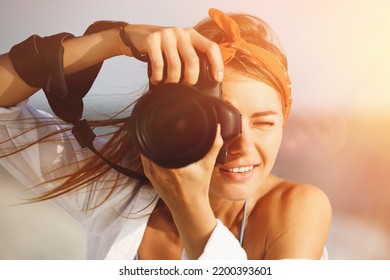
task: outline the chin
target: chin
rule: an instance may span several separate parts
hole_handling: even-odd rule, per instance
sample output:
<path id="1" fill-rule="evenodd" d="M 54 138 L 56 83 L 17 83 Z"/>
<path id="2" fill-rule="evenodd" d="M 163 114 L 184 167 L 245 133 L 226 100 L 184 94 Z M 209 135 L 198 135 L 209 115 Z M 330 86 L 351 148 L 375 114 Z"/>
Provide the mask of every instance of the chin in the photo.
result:
<path id="1" fill-rule="evenodd" d="M 234 201 L 244 200 L 250 197 L 254 194 L 259 191 L 261 187 L 264 183 L 269 174 L 269 172 L 258 166 L 247 173 L 241 174 L 231 174 L 225 171 L 220 168 L 215 168 L 210 185 L 210 193 L 212 196 Z"/>
<path id="2" fill-rule="evenodd" d="M 255 185 L 255 180 L 252 182 L 238 183 L 234 182 L 223 182 L 220 180 L 212 180 L 210 188 L 210 194 L 214 197 L 216 197 L 228 200 L 235 201 L 245 200 L 258 190 L 260 184 L 256 183 Z"/>

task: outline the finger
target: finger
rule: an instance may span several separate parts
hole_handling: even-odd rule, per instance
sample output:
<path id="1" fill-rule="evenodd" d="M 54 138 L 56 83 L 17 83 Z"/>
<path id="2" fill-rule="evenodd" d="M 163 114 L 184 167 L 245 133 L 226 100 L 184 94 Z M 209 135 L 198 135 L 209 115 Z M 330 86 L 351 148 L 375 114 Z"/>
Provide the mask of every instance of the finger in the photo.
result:
<path id="1" fill-rule="evenodd" d="M 162 48 L 164 53 L 165 63 L 167 64 L 166 71 L 165 75 L 166 77 L 164 82 L 174 83 L 178 83 L 180 81 L 182 64 L 178 51 L 177 46 L 177 35 L 174 29 L 169 29 L 164 31 L 162 44 Z"/>
<path id="2" fill-rule="evenodd" d="M 146 158 L 146 157 L 141 154 L 140 156 L 143 170 L 146 177 L 147 176 L 148 178 L 148 171 L 150 168 L 149 169 L 150 161 L 150 160 Z"/>
<path id="3" fill-rule="evenodd" d="M 220 124 L 218 124 L 217 129 L 217 131 L 215 139 L 213 145 L 208 153 L 205 158 L 207 161 L 208 162 L 214 166 L 214 164 L 221 149 L 223 145 L 223 140 L 221 134 L 221 129 Z"/>
<path id="4" fill-rule="evenodd" d="M 184 52 L 182 56 L 183 66 L 184 64 L 183 82 L 186 84 L 194 85 L 197 83 L 199 76 L 200 69 L 199 62 L 199 58 L 194 49 L 192 48 L 187 48 L 187 51 Z"/>
<path id="5" fill-rule="evenodd" d="M 216 135 L 214 143 L 212 147 L 212 150 L 216 150 L 219 151 L 221 147 L 222 147 L 224 142 L 222 137 L 221 134 L 221 123 L 220 125 L 218 122 Z"/>
<path id="6" fill-rule="evenodd" d="M 184 74 L 182 70 L 183 75 L 182 79 L 185 84 L 188 84 L 193 85 L 197 83 L 199 76 L 199 58 L 197 54 L 188 37 L 186 37 L 183 41 L 178 43 L 178 48 L 182 62 L 182 67 L 184 67 Z"/>
<path id="7" fill-rule="evenodd" d="M 222 58 L 221 52 L 218 45 L 214 42 L 206 38 L 197 32 L 195 30 L 192 35 L 192 43 L 195 48 L 200 51 L 206 54 L 211 66 L 213 76 L 216 81 L 222 82 L 224 73 L 224 64 Z"/>
<path id="8" fill-rule="evenodd" d="M 153 183 L 160 181 L 159 178 L 158 174 L 159 174 L 158 170 L 162 168 L 160 167 L 148 158 L 142 155 L 141 154 L 141 159 L 145 176 L 149 179 L 152 184 L 152 185 L 156 185 Z"/>
<path id="9" fill-rule="evenodd" d="M 147 50 L 150 62 L 151 70 L 152 75 L 151 75 L 150 79 L 152 84 L 156 84 L 160 83 L 163 79 L 164 71 L 164 61 L 163 54 L 161 48 L 161 40 L 160 35 L 156 34 L 148 37 L 148 50 Z"/>
<path id="10" fill-rule="evenodd" d="M 182 63 L 179 55 L 177 51 L 178 50 L 170 50 L 166 53 L 165 59 L 165 63 L 167 64 L 164 82 L 169 83 L 179 83 L 179 82 L 181 78 L 181 73 Z"/>

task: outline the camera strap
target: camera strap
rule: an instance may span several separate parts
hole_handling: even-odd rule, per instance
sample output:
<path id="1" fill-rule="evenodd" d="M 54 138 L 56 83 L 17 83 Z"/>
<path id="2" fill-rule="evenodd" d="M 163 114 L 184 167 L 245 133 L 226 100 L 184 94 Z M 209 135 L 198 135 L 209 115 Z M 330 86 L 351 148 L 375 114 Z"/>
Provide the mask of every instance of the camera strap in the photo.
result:
<path id="1" fill-rule="evenodd" d="M 88 123 L 85 119 L 80 120 L 73 124 L 72 132 L 78 142 L 82 148 L 88 147 L 93 153 L 100 157 L 103 161 L 115 170 L 129 177 L 139 180 L 143 181 L 147 181 L 146 176 L 140 174 L 133 170 L 126 168 L 115 163 L 111 161 L 105 157 L 97 151 L 93 144 L 93 140 L 94 140 L 96 136 Z"/>
<path id="2" fill-rule="evenodd" d="M 87 147 L 107 164 L 115 170 L 129 177 L 143 181 L 147 181 L 147 177 L 134 171 L 119 165 L 111 161 L 98 152 L 94 146 L 93 142 L 96 136 L 92 130 L 87 120 L 81 119 L 83 111 L 83 97 L 88 93 L 100 70 L 103 62 L 73 74 L 69 75 L 65 75 L 63 67 L 63 53 L 62 38 L 54 40 L 40 45 L 40 53 L 48 70 L 49 76 L 43 90 L 55 115 L 66 122 L 73 124 L 72 132 L 78 142 L 82 148 Z M 89 27 L 84 34 L 85 35 L 117 27 L 122 27 L 128 23 L 120 22 L 102 21 L 94 24 Z"/>

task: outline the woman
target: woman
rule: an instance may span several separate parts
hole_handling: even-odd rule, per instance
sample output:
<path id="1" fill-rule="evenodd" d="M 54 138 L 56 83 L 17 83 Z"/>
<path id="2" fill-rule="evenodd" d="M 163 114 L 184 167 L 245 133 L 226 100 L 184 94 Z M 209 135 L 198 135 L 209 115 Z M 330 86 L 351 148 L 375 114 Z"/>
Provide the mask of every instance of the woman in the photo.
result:
<path id="1" fill-rule="evenodd" d="M 103 124 L 122 125 L 106 144 L 102 139 L 95 141 L 101 152 L 112 161 L 132 168 L 146 175 L 150 183 L 145 184 L 117 173 L 89 151 L 80 149 L 65 125 L 56 123 L 52 117 L 29 106 L 26 100 L 40 88 L 39 84 L 35 85 L 30 72 L 24 80 L 11 54 L 5 54 L 0 57 L 0 85 L 2 164 L 17 178 L 29 187 L 35 186 L 40 195 L 39 199 L 52 199 L 82 223 L 86 228 L 88 244 L 88 259 L 245 259 L 326 258 L 325 244 L 331 219 L 331 207 L 325 194 L 314 186 L 285 180 L 271 174 L 290 109 L 290 87 L 285 57 L 273 42 L 269 27 L 257 17 L 240 14 L 227 15 L 215 9 L 210 9 L 211 19 L 204 20 L 194 28 L 167 28 L 144 25 L 121 25 L 87 35 L 62 41 L 64 70 L 67 75 L 78 73 L 111 57 L 120 55 L 135 56 L 140 59 L 148 57 L 152 70 L 151 83 L 175 83 L 196 84 L 199 74 L 199 61 L 197 53 L 205 53 L 210 63 L 214 79 L 222 82 L 223 100 L 237 108 L 242 116 L 242 134 L 228 146 L 226 163 L 214 165 L 223 141 L 218 131 L 210 153 L 199 161 L 178 169 L 169 169 L 160 167 L 136 151 L 126 128 L 126 119 L 112 120 Z"/>

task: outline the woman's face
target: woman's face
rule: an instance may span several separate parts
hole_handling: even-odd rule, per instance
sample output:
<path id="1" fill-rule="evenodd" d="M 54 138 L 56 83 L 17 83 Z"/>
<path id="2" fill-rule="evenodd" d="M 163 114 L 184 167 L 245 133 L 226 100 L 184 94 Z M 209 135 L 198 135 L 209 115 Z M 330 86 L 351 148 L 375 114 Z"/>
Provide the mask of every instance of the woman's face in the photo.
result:
<path id="1" fill-rule="evenodd" d="M 270 173 L 273 166 L 282 140 L 283 118 L 281 100 L 279 93 L 270 86 L 262 82 L 249 78 L 230 68 L 226 67 L 223 85 L 223 99 L 237 108 L 242 113 L 242 132 L 241 136 L 228 146 L 228 156 L 225 164 L 216 166 L 214 169 L 211 181 L 210 196 L 232 200 L 241 200 L 248 197 L 257 191 Z"/>

